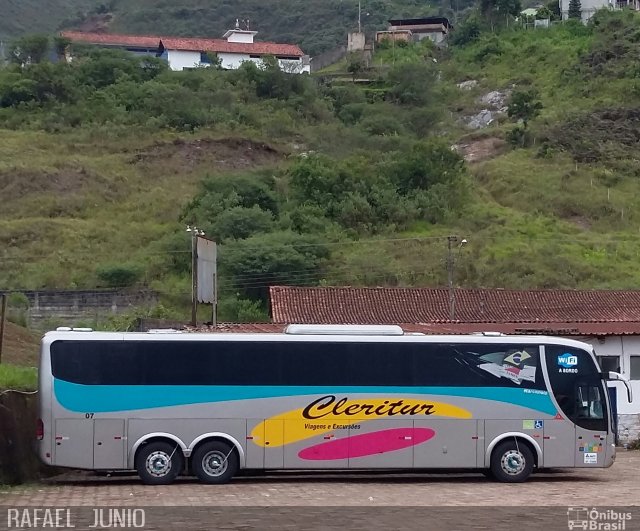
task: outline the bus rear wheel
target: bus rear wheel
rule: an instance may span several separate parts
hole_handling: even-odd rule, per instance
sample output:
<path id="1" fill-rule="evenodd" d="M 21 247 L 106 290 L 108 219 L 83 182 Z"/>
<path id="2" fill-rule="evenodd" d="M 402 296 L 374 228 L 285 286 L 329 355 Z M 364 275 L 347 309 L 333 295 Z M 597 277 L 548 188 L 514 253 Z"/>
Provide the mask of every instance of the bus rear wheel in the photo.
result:
<path id="1" fill-rule="evenodd" d="M 192 469 L 198 478 L 205 483 L 214 484 L 221 484 L 229 482 L 239 469 L 239 462 L 238 455 L 234 447 L 226 443 L 219 441 L 212 441 L 204 443 L 198 447 L 192 455 L 191 460 Z"/>
<path id="2" fill-rule="evenodd" d="M 528 445 L 522 441 L 511 440 L 500 443 L 493 451 L 491 458 L 491 471 L 496 480 L 503 482 L 513 483 L 524 482 L 531 474 L 533 470 L 534 460 L 533 455 Z"/>
<path id="3" fill-rule="evenodd" d="M 152 442 L 143 446 L 138 452 L 136 456 L 136 469 L 143 483 L 151 485 L 162 485 L 171 483 L 180 473 L 184 467 L 184 460 L 182 451 L 177 444 L 170 444 L 166 442 Z"/>

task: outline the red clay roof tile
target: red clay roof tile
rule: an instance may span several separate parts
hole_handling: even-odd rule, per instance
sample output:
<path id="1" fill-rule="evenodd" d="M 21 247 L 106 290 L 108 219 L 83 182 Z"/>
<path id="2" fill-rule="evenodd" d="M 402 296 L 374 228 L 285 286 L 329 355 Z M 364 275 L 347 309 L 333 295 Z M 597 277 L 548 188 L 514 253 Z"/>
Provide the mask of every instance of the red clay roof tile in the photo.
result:
<path id="1" fill-rule="evenodd" d="M 74 42 L 80 42 L 90 44 L 121 46 L 134 46 L 160 48 L 161 43 L 166 50 L 193 51 L 223 53 L 232 53 L 256 55 L 270 55 L 300 57 L 304 55 L 299 46 L 290 44 L 282 44 L 270 42 L 238 43 L 220 39 L 188 38 L 174 37 L 142 36 L 79 32 L 73 31 L 63 31 L 60 35 Z"/>
<path id="2" fill-rule="evenodd" d="M 62 31 L 61 36 L 75 42 L 80 42 L 90 44 L 94 44 L 120 46 L 138 46 L 148 48 L 159 48 L 161 37 L 157 36 L 143 36 L 125 35 L 81 32 L 71 31 Z"/>
<path id="3" fill-rule="evenodd" d="M 299 57 L 304 55 L 301 49 L 296 45 L 267 42 L 242 43 L 236 42 L 229 42 L 223 39 L 204 39 L 167 37 L 161 39 L 162 45 L 166 50 L 192 51 L 196 51 L 222 53 L 233 53 L 257 55 L 273 55 Z"/>
<path id="4" fill-rule="evenodd" d="M 309 288 L 272 286 L 270 290 L 272 319 L 277 323 L 390 324 L 405 323 L 451 323 L 449 316 L 449 294 L 447 289 L 429 288 L 357 288 L 349 287 Z M 457 289 L 455 293 L 455 323 L 558 323 L 640 323 L 640 291 L 564 290 L 537 290 Z"/>
<path id="5" fill-rule="evenodd" d="M 506 334 L 523 335 L 581 336 L 634 335 L 640 335 L 640 322 L 568 323 L 541 323 L 398 323 L 406 333 L 422 333 L 430 335 L 457 335 L 484 332 L 498 332 Z M 186 327 L 189 332 L 244 333 L 282 333 L 286 326 L 281 323 L 221 323 L 214 327 L 201 324 L 198 328 Z"/>

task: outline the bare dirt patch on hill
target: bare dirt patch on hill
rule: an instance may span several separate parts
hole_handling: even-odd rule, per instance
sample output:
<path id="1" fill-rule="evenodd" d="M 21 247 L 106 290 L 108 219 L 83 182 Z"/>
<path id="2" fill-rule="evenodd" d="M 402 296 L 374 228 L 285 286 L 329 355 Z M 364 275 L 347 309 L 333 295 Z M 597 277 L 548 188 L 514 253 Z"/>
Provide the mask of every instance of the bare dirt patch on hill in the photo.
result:
<path id="1" fill-rule="evenodd" d="M 477 139 L 461 140 L 454 147 L 463 158 L 469 163 L 474 163 L 479 162 L 493 158 L 505 152 L 507 148 L 507 144 L 503 139 L 495 137 L 485 137 Z"/>
<path id="2" fill-rule="evenodd" d="M 153 165 L 161 163 L 164 168 L 172 167 L 176 170 L 189 170 L 202 165 L 211 165 L 214 169 L 227 170 L 239 170 L 274 164 L 280 161 L 286 155 L 268 144 L 245 139 L 236 138 L 214 139 L 205 139 L 190 140 L 177 139 L 172 142 L 158 142 L 148 148 L 138 151 L 130 161 L 133 164 Z"/>

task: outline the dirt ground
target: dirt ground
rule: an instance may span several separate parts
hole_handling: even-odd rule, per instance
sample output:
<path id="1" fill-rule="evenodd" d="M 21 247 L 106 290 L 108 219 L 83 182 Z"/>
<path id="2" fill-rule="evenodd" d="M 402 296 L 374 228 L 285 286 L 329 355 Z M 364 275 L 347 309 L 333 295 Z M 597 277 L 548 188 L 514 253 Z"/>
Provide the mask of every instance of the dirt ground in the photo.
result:
<path id="1" fill-rule="evenodd" d="M 170 166 L 177 166 L 187 170 L 205 164 L 210 164 L 212 169 L 231 170 L 237 170 L 275 163 L 283 158 L 284 154 L 267 144 L 239 138 L 209 139 L 205 138 L 192 140 L 177 139 L 172 142 L 163 142 L 157 143 L 144 150 L 138 151 L 130 162 L 134 164 L 161 164 L 165 167 Z"/>

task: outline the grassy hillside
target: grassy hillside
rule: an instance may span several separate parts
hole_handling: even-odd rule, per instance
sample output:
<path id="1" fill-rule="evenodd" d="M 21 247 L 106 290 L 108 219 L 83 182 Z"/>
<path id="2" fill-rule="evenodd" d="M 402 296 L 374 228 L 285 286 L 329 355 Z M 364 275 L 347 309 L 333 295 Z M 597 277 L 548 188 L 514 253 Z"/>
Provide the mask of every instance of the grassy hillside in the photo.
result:
<path id="1" fill-rule="evenodd" d="M 485 32 L 441 51 L 424 44 L 379 48 L 372 71 L 350 60 L 348 67 L 370 83 L 361 85 L 329 78 L 288 77 L 272 67 L 263 70 L 168 72 L 154 62 L 144 65 L 103 51 L 70 65 L 35 65 L 22 71 L 10 68 L 0 71 L 0 194 L 5 199 L 0 210 L 0 286 L 8 289 L 148 285 L 166 294 L 158 315 L 184 315 L 190 291 L 188 223 L 196 223 L 220 243 L 221 319 L 248 320 L 264 318 L 264 291 L 269 284 L 445 285 L 448 234 L 466 237 L 469 245 L 455 249 L 455 283 L 470 287 L 551 288 L 636 288 L 640 280 L 640 179 L 637 53 L 640 18 L 632 13 L 600 14 L 588 28 L 571 23 L 537 31 L 514 28 Z M 521 96 L 538 110 L 524 124 L 482 100 L 493 90 L 505 93 L 504 108 Z M 482 109 L 491 109 L 495 120 L 485 129 L 470 131 L 463 123 Z M 468 156 L 466 163 L 449 148 L 454 145 Z M 456 86 L 465 80 L 475 82 L 468 91 Z"/>
<path id="2" fill-rule="evenodd" d="M 40 335 L 31 331 L 26 328 L 15 324 L 10 321 L 5 321 L 5 335 L 3 345 L 2 365 L 8 364 L 12 365 L 32 367 L 36 367 L 38 363 L 38 356 L 40 341 Z"/>
<path id="3" fill-rule="evenodd" d="M 2 0 L 2 16 L 0 20 L 0 39 L 7 39 L 27 33 L 50 33 L 56 31 L 62 23 L 71 18 L 79 16 L 83 18 L 85 13 L 93 9 L 97 2 L 90 0 Z"/>

